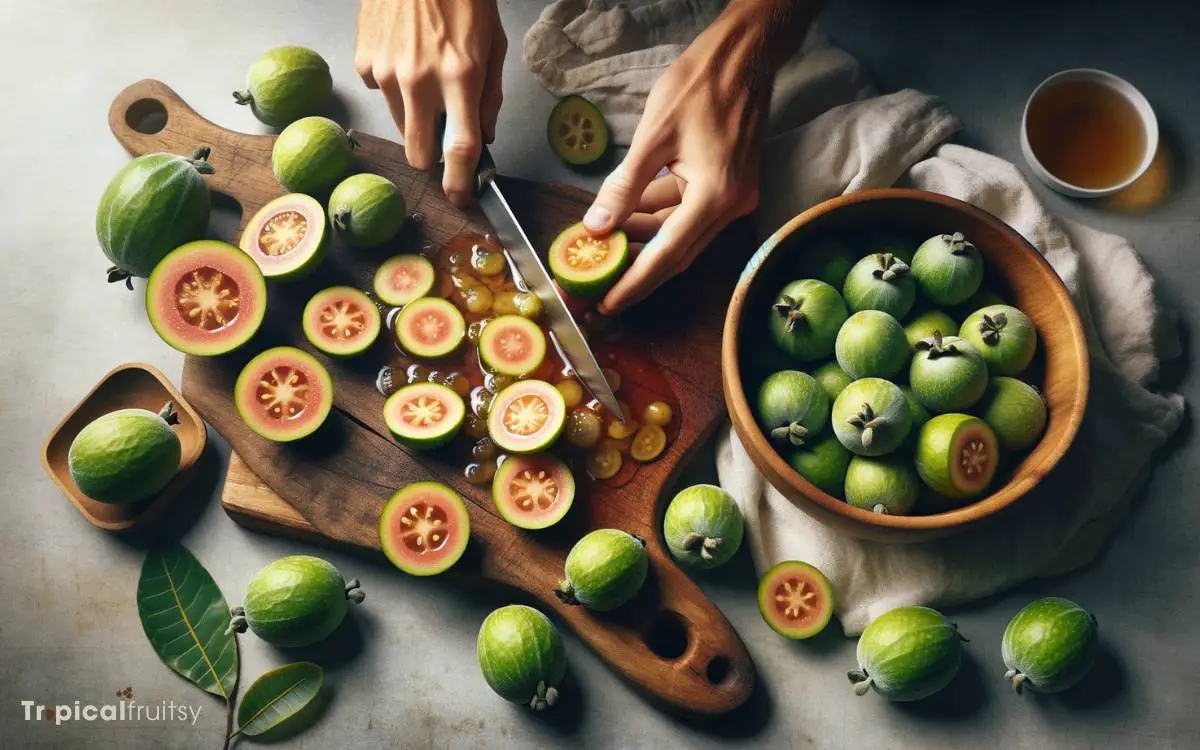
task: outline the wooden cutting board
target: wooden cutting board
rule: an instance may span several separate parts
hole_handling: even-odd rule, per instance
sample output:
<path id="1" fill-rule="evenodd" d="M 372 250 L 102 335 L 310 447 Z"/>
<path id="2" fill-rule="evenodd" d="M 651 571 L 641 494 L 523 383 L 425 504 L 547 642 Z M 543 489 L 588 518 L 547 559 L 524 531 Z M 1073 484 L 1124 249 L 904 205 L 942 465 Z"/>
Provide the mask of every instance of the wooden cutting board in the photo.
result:
<path id="1" fill-rule="evenodd" d="M 487 490 L 467 483 L 458 466 L 396 445 L 381 419 L 383 399 L 374 389 L 374 377 L 387 355 L 378 349 L 352 361 L 325 361 L 335 381 L 335 408 L 321 431 L 296 445 L 273 444 L 252 433 L 238 417 L 231 400 L 233 381 L 249 357 L 267 347 L 287 343 L 310 350 L 296 322 L 305 301 L 319 287 L 346 282 L 369 290 L 371 272 L 388 253 L 365 253 L 336 246 L 317 280 L 270 287 L 267 321 L 255 341 L 243 351 L 218 358 L 186 358 L 183 395 L 233 447 L 224 503 L 235 520 L 285 536 L 338 543 L 378 553 L 377 521 L 387 497 L 407 483 L 435 478 L 451 486 L 468 500 L 472 542 L 465 556 L 447 577 L 449 590 L 466 581 L 499 583 L 518 589 L 527 600 L 561 620 L 628 681 L 665 707 L 705 714 L 726 713 L 746 701 L 756 680 L 753 662 L 732 626 L 666 552 L 660 533 L 665 487 L 689 453 L 711 433 L 724 411 L 720 369 L 720 330 L 735 280 L 754 245 L 735 230 L 719 239 L 682 279 L 673 282 L 625 318 L 618 346 L 658 367 L 680 406 L 680 433 L 658 461 L 645 465 L 624 485 L 584 480 L 572 512 L 554 529 L 536 534 L 512 527 L 498 516 Z M 240 204 L 243 225 L 262 205 L 283 193 L 269 166 L 274 136 L 234 133 L 203 119 L 163 83 L 146 79 L 127 88 L 112 103 L 109 120 L 114 134 L 132 155 L 163 151 L 185 155 L 201 144 L 212 148 L 209 186 Z M 617 527 L 644 537 L 652 572 L 637 600 L 613 613 L 599 614 L 561 603 L 554 595 L 569 547 L 587 530 Z M 410 208 L 425 218 L 406 229 L 394 251 L 414 252 L 427 242 L 439 245 L 465 230 L 488 231 L 480 213 L 456 211 L 446 200 L 437 180 L 410 168 L 398 144 L 355 132 L 357 169 L 385 174 L 399 186 Z M 536 246 L 547 246 L 558 230 L 580 218 L 592 195 L 571 187 L 505 179 L 502 187 Z"/>

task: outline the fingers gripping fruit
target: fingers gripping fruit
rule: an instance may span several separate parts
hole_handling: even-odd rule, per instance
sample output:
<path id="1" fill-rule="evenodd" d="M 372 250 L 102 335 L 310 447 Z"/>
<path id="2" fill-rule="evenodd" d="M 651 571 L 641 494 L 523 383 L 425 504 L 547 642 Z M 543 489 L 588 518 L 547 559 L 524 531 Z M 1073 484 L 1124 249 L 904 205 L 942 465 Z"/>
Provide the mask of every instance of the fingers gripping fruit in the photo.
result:
<path id="1" fill-rule="evenodd" d="M 848 673 L 855 694 L 861 696 L 872 688 L 892 701 L 914 701 L 930 696 L 946 687 L 958 672 L 961 661 L 963 639 L 956 627 L 937 611 L 926 607 L 907 606 L 891 610 L 872 621 L 861 635 L 857 648 L 859 668 Z"/>
<path id="2" fill-rule="evenodd" d="M 815 436 L 823 430 L 828 422 L 830 407 L 829 399 L 813 378 L 805 373 L 793 370 L 784 370 L 768 376 L 759 389 L 758 400 L 758 412 L 763 428 L 778 447 L 802 447 L 810 437 Z"/>
<path id="3" fill-rule="evenodd" d="M 493 611 L 483 622 L 477 638 L 477 655 L 481 671 L 489 686 L 501 697 L 511 702 L 528 705 L 538 712 L 557 703 L 559 686 L 567 670 L 566 656 L 560 636 L 548 618 L 538 610 L 523 605 L 509 605 Z"/>
<path id="4" fill-rule="evenodd" d="M 838 365 L 854 379 L 870 377 L 891 378 L 902 372 L 909 359 L 909 349 L 903 328 L 895 318 L 886 313 L 873 310 L 864 310 L 849 316 L 836 335 L 835 351 Z"/>
<path id="5" fill-rule="evenodd" d="M 927 240 L 917 249 L 912 262 L 912 272 L 921 290 L 928 299 L 941 306 L 952 306 L 963 302 L 978 290 L 982 282 L 984 272 L 982 259 L 976 247 L 960 233 L 937 235 Z"/>
<path id="6" fill-rule="evenodd" d="M 900 320 L 911 310 L 916 296 L 916 285 L 910 274 L 910 267 L 889 253 L 876 253 L 859 260 L 848 274 L 843 289 L 843 296 L 848 307 L 851 311 L 876 310 L 887 313 Z"/>
<path id="7" fill-rule="evenodd" d="M 1032 602 L 1017 613 L 1006 627 L 1002 641 L 1002 655 L 1007 671 L 1005 675 L 1018 695 L 1026 685 L 1037 692 L 1046 693 L 1060 692 L 1073 686 L 1085 677 L 1093 664 L 1097 642 L 1097 625 L 1095 617 L 1069 599 L 1050 597 Z"/>
<path id="8" fill-rule="evenodd" d="M 907 456 L 888 456 L 873 458 L 854 455 L 849 464 L 845 480 L 845 498 L 848 503 L 862 509 L 894 515 L 905 515 L 911 512 L 917 501 L 920 491 L 920 482 Z"/>
<path id="9" fill-rule="evenodd" d="M 1014 451 L 1025 450 L 1033 447 L 1044 432 L 1048 417 L 1047 408 L 1043 397 L 1034 387 L 1014 378 L 996 377 L 991 379 L 977 412 L 994 431 L 1000 447 L 1005 450 Z"/>
<path id="10" fill-rule="evenodd" d="M 919 341 L 910 366 L 909 381 L 915 397 L 924 406 L 934 412 L 964 411 L 977 402 L 987 388 L 988 380 L 988 367 L 978 350 L 969 342 L 954 336 L 943 337 L 936 332 L 932 337 Z"/>
<path id="11" fill-rule="evenodd" d="M 617 230 L 605 237 L 593 237 L 580 222 L 562 231 L 554 240 L 547 254 L 548 266 L 560 287 L 570 295 L 581 299 L 594 300 L 603 296 L 629 264 L 628 240 L 624 232 Z"/>
<path id="12" fill-rule="evenodd" d="M 648 573 L 648 560 L 644 541 L 623 531 L 612 529 L 600 529 L 586 535 L 571 548 L 565 563 L 565 577 L 555 594 L 567 604 L 580 604 L 593 611 L 608 611 L 621 606 L 633 598 L 640 590 Z"/>
<path id="13" fill-rule="evenodd" d="M 906 397 L 900 388 L 888 381 L 878 378 L 866 378 L 850 384 L 838 397 L 833 405 L 832 416 L 833 429 L 840 442 L 853 453 L 865 456 L 880 456 L 895 450 L 903 443 L 911 428 L 911 415 Z"/>
<path id="14" fill-rule="evenodd" d="M 1016 308 L 1006 305 L 992 305 L 978 310 L 965 320 L 959 331 L 959 336 L 976 346 L 986 361 L 991 372 L 997 375 L 1014 375 L 1024 370 L 1033 359 L 1037 346 L 1037 334 L 1032 322 L 1027 315 Z"/>
<path id="15" fill-rule="evenodd" d="M 790 283 L 782 289 L 771 308 L 769 316 L 769 329 L 774 340 L 780 349 L 801 361 L 810 361 L 826 358 L 832 353 L 839 330 L 847 318 L 847 308 L 840 294 L 831 286 L 821 281 L 807 279 Z"/>
<path id="16" fill-rule="evenodd" d="M 676 495 L 666 510 L 664 518 L 664 537 L 673 556 L 678 560 L 692 567 L 705 569 L 718 567 L 728 562 L 740 547 L 744 531 L 743 518 L 733 498 L 719 487 L 703 484 L 689 487 Z"/>

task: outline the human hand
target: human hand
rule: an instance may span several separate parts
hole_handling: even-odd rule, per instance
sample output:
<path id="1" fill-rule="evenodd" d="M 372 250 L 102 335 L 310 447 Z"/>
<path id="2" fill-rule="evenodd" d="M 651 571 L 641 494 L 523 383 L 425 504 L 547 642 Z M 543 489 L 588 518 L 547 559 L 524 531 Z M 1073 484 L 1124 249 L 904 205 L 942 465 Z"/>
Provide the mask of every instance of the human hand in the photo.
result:
<path id="1" fill-rule="evenodd" d="M 366 85 L 382 91 L 398 129 L 403 133 L 407 160 L 417 170 L 431 171 L 437 163 L 439 146 L 445 158 L 443 187 L 451 203 L 462 208 L 474 199 L 475 171 L 483 142 L 492 142 L 502 101 L 501 76 L 507 44 L 495 0 L 360 0 L 355 66 Z M 442 143 L 438 145 L 439 118 L 444 112 L 447 118 Z"/>

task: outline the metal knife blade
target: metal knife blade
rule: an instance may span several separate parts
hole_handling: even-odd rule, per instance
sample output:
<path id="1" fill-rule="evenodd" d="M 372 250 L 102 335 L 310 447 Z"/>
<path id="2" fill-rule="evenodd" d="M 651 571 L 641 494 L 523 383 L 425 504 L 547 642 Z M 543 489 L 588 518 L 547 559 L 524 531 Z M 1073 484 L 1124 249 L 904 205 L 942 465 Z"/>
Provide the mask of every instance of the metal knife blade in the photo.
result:
<path id="1" fill-rule="evenodd" d="M 618 401 L 585 337 L 555 286 L 540 257 L 521 226 L 495 179 L 496 169 L 490 156 L 485 149 L 480 160 L 478 183 L 480 208 L 493 228 L 505 254 L 527 288 L 542 302 L 550 330 L 550 338 L 562 358 L 574 371 L 583 386 L 608 410 L 620 421 L 625 421 Z"/>

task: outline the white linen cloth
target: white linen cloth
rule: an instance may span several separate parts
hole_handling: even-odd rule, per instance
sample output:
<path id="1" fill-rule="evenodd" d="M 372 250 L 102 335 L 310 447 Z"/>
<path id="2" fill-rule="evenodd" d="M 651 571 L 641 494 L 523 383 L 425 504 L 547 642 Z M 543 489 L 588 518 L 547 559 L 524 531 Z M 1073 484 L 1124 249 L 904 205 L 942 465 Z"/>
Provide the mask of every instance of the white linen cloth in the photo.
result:
<path id="1" fill-rule="evenodd" d="M 1181 396 L 1151 391 L 1161 357 L 1178 354 L 1172 327 L 1156 303 L 1153 279 L 1128 241 L 1048 214 L 1015 166 L 992 155 L 946 142 L 959 124 L 935 98 L 912 89 L 874 97 L 853 59 L 815 31 L 777 80 L 772 105 L 772 137 L 765 143 L 757 227 L 764 238 L 797 213 L 827 198 L 861 189 L 900 185 L 951 195 L 985 209 L 1012 226 L 1044 254 L 1069 288 L 1087 331 L 1092 364 L 1089 407 L 1076 441 L 1055 472 L 997 523 L 950 538 L 917 544 L 889 545 L 844 537 L 796 508 L 761 477 L 730 427 L 719 432 L 716 463 L 721 484 L 737 501 L 747 521 L 747 538 L 759 571 L 785 559 L 802 559 L 822 569 L 833 585 L 838 616 L 848 636 L 859 633 L 876 616 L 903 603 L 948 606 L 977 599 L 1032 577 L 1065 572 L 1087 563 L 1120 522 L 1149 471 L 1152 455 L 1177 429 L 1185 407 Z M 537 78 L 556 95 L 581 94 L 596 103 L 613 126 L 617 142 L 627 144 L 652 82 L 718 13 L 723 4 L 714 0 L 666 0 L 628 5 L 604 0 L 560 0 L 550 5 L 525 38 L 525 62 Z"/>

